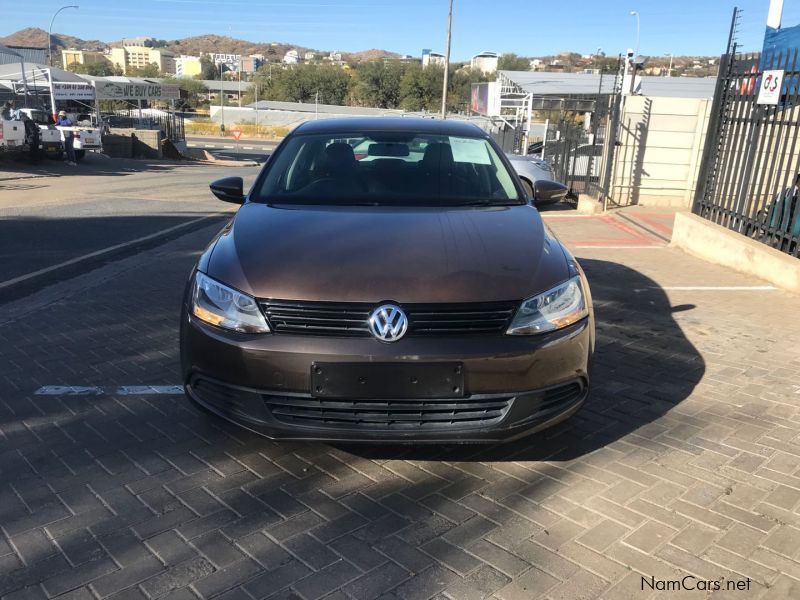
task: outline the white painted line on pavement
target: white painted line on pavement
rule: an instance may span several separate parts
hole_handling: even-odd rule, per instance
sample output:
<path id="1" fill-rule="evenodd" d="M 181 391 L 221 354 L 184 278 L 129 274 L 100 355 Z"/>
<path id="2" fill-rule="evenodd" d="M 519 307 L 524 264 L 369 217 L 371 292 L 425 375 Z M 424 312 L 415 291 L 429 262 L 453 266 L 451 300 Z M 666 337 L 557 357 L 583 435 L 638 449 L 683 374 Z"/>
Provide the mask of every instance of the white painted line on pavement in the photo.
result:
<path id="1" fill-rule="evenodd" d="M 54 385 L 49 385 L 38 388 L 33 395 L 48 395 L 53 396 L 70 395 L 68 396 L 107 395 L 182 395 L 184 391 L 182 386 L 178 385 L 150 386 L 142 386 L 138 385 L 110 387 L 86 386 Z"/>
<path id="2" fill-rule="evenodd" d="M 103 392 L 102 388 L 93 386 L 78 386 L 56 385 L 49 385 L 41 387 L 33 393 L 37 395 L 101 395 Z"/>
<path id="3" fill-rule="evenodd" d="M 680 291 L 773 291 L 778 289 L 773 286 L 651 286 L 651 289 L 673 290 Z"/>
<path id="4" fill-rule="evenodd" d="M 222 147 L 225 149 L 233 149 L 236 147 L 234 146 L 226 145 Z"/>
<path id="5" fill-rule="evenodd" d="M 570 247 L 581 249 L 656 249 L 660 249 L 658 250 L 669 248 L 665 245 L 608 245 L 610 246 L 602 245 L 596 245 L 578 244 Z"/>
<path id="6" fill-rule="evenodd" d="M 125 242 L 118 244 L 77 257 L 42 269 L 1 282 L 0 283 L 0 290 L 41 275 L 93 258 L 133 245 L 148 241 L 166 234 L 189 226 L 196 223 L 223 215 L 224 213 L 216 213 L 195 219 Z"/>
<path id="7" fill-rule="evenodd" d="M 212 144 L 204 144 L 204 147 L 209 148 L 213 148 L 216 146 Z"/>

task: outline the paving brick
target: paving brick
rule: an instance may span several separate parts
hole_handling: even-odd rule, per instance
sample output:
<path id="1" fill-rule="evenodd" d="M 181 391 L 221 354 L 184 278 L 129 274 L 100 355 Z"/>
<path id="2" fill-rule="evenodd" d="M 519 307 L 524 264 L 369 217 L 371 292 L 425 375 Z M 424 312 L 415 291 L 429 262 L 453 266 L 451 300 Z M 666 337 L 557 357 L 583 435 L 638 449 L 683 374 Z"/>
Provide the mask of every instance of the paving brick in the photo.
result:
<path id="1" fill-rule="evenodd" d="M 559 583 L 559 580 L 551 575 L 536 568 L 531 568 L 518 577 L 513 581 L 496 592 L 496 596 L 503 600 L 527 600 L 533 598 L 545 597 L 545 594 Z"/>
<path id="2" fill-rule="evenodd" d="M 230 564 L 239 561 L 245 556 L 229 542 L 223 535 L 216 531 L 214 531 L 193 540 L 192 545 L 214 565 L 218 569 L 222 568 Z"/>
<path id="3" fill-rule="evenodd" d="M 452 570 L 462 575 L 465 575 L 476 568 L 481 564 L 479 560 L 455 546 L 441 539 L 435 539 L 421 547 L 422 550 Z"/>
<path id="4" fill-rule="evenodd" d="M 27 531 L 11 537 L 11 542 L 19 555 L 26 564 L 33 564 L 59 551 L 57 547 L 45 532 L 41 529 L 31 529 Z"/>
<path id="5" fill-rule="evenodd" d="M 603 550 L 626 535 L 630 530 L 626 527 L 610 520 L 604 520 L 578 537 L 578 541 L 590 548 L 599 551 Z"/>
<path id="6" fill-rule="evenodd" d="M 355 598 L 376 598 L 400 584 L 404 581 L 409 578 L 410 574 L 407 570 L 391 562 L 386 562 L 367 573 L 359 577 L 350 583 L 344 586 L 343 592 Z"/>
<path id="7" fill-rule="evenodd" d="M 329 543 L 328 547 L 363 571 L 369 571 L 379 566 L 385 562 L 385 557 L 381 554 L 372 546 L 358 539 L 348 535 L 338 538 L 334 541 Z"/>
<path id="8" fill-rule="evenodd" d="M 87 584 L 107 574 L 118 570 L 120 568 L 110 559 L 107 558 L 86 563 L 76 567 L 68 572 L 55 575 L 42 581 L 43 586 L 49 595 L 54 596 L 59 595 Z"/>
<path id="9" fill-rule="evenodd" d="M 624 542 L 644 552 L 651 553 L 659 546 L 669 541 L 677 534 L 676 530 L 656 522 L 651 521 L 644 524 L 624 538 Z"/>
<path id="10" fill-rule="evenodd" d="M 468 551 L 480 559 L 511 578 L 515 577 L 530 567 L 530 563 L 523 560 L 514 554 L 505 550 L 494 544 L 485 540 L 478 540 L 467 547 Z"/>
<path id="11" fill-rule="evenodd" d="M 428 555 L 424 554 L 414 547 L 397 538 L 392 536 L 385 539 L 375 544 L 375 548 L 389 558 L 412 572 L 421 572 L 435 563 L 434 559 Z"/>
<path id="12" fill-rule="evenodd" d="M 294 537 L 284 543 L 283 546 L 296 557 L 316 571 L 340 560 L 340 557 L 326 546 L 307 534 L 303 534 Z"/>
<path id="13" fill-rule="evenodd" d="M 151 597 L 157 598 L 163 596 L 172 591 L 189 585 L 214 571 L 213 565 L 202 557 L 196 557 L 170 567 L 165 571 L 141 584 L 142 589 Z"/>
<path id="14" fill-rule="evenodd" d="M 100 597 L 110 596 L 127 588 L 134 586 L 148 578 L 163 572 L 166 568 L 155 556 L 146 557 L 139 561 L 125 565 L 125 567 L 101 577 L 92 582 L 91 587 Z"/>
<path id="15" fill-rule="evenodd" d="M 216 571 L 192 583 L 192 587 L 199 593 L 202 598 L 210 598 L 244 584 L 263 572 L 262 566 L 250 559 L 243 559 L 230 563 Z M 238 597 L 244 597 L 244 593 L 239 589 Z M 232 597 L 236 597 L 238 593 L 234 592 Z"/>
<path id="16" fill-rule="evenodd" d="M 196 556 L 198 552 L 174 531 L 166 531 L 145 541 L 148 548 L 167 566 L 174 566 Z"/>
<path id="17" fill-rule="evenodd" d="M 458 576 L 450 570 L 440 566 L 434 566 L 417 574 L 403 583 L 393 590 L 393 596 L 399 599 L 410 600 L 427 600 L 451 585 L 458 580 Z"/>
<path id="18" fill-rule="evenodd" d="M 300 581 L 312 571 L 298 560 L 291 560 L 278 567 L 254 578 L 243 586 L 244 590 L 254 598 L 259 600 L 273 594 L 287 587 L 293 583 Z"/>

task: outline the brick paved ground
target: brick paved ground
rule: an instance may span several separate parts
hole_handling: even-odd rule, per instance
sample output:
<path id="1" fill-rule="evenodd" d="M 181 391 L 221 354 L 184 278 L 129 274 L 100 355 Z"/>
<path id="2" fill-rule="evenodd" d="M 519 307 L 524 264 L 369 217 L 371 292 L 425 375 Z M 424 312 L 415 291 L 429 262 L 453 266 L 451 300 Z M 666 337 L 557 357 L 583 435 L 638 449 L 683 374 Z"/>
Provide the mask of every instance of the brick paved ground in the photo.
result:
<path id="1" fill-rule="evenodd" d="M 160 385 L 177 383 L 177 312 L 185 274 L 211 232 L 207 229 L 2 308 L 0 323 L 0 594 L 5 598 L 287 598 L 500 598 L 647 598 L 655 595 L 642 587 L 642 578 L 751 579 L 749 591 L 710 594 L 714 598 L 800 598 L 800 412 L 800 327 L 798 298 L 779 291 L 680 289 L 686 286 L 752 286 L 755 282 L 663 247 L 660 239 L 645 232 L 650 248 L 585 247 L 596 221 L 553 217 L 554 227 L 575 246 L 591 280 L 599 322 L 595 390 L 587 407 L 567 424 L 510 446 L 413 449 L 270 443 L 197 412 L 177 395 L 33 395 L 43 385 Z M 707 598 L 704 590 L 669 597 Z"/>

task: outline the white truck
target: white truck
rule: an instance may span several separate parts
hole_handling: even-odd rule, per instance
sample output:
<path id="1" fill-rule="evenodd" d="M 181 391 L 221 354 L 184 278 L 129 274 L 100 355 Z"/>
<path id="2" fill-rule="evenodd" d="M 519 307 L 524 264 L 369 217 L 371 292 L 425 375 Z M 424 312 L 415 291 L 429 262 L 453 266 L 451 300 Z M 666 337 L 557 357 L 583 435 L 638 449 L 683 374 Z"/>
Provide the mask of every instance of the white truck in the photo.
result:
<path id="1" fill-rule="evenodd" d="M 0 154 L 14 154 L 21 153 L 27 149 L 26 138 L 26 132 L 24 122 L 17 120 L 8 120 L 0 118 Z"/>
<path id="2" fill-rule="evenodd" d="M 24 114 L 39 127 L 39 149 L 43 154 L 49 158 L 59 159 L 63 156 L 64 148 L 62 137 L 62 133 L 53 125 L 49 114 L 45 111 L 40 109 L 27 108 L 23 108 L 18 111 Z"/>
<path id="3" fill-rule="evenodd" d="M 64 139 L 64 131 L 72 131 L 73 135 L 73 146 L 75 153 L 76 161 L 83 159 L 87 151 L 102 152 L 102 137 L 100 128 L 92 125 L 91 116 L 85 113 L 78 114 L 69 114 L 68 117 L 72 122 L 73 126 L 56 126 L 56 128 L 62 132 L 62 142 Z"/>

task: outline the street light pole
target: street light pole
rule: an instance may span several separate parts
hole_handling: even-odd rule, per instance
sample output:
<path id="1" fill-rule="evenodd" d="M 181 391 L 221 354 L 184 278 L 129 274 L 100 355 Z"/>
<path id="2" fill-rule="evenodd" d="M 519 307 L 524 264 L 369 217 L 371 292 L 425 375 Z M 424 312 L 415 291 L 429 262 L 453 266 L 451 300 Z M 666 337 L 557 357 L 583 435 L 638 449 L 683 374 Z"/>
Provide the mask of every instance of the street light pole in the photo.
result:
<path id="1" fill-rule="evenodd" d="M 447 27 L 446 46 L 444 72 L 443 87 L 442 98 L 441 115 L 442 119 L 446 119 L 447 111 L 447 102 L 448 88 L 449 70 L 451 43 L 452 12 L 453 8 L 453 0 L 449 0 L 448 26 Z"/>
<path id="2" fill-rule="evenodd" d="M 52 43 L 51 41 L 53 24 L 56 17 L 60 12 L 66 9 L 71 8 L 77 9 L 80 7 L 76 5 L 67 5 L 60 8 L 53 14 L 48 31 L 48 65 L 52 68 Z"/>
<path id="3" fill-rule="evenodd" d="M 636 20 L 636 40 L 635 53 L 634 58 L 639 57 L 640 41 L 640 16 L 638 11 L 631 11 L 630 14 L 631 16 L 635 16 Z"/>
<path id="4" fill-rule="evenodd" d="M 673 59 L 674 55 L 670 53 L 668 55 L 670 58 L 669 66 L 668 70 L 667 77 L 671 77 L 671 73 L 673 65 Z"/>

